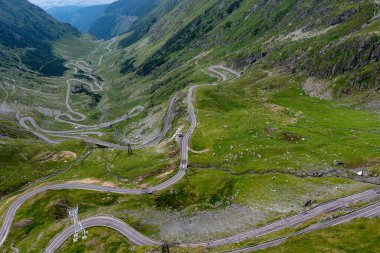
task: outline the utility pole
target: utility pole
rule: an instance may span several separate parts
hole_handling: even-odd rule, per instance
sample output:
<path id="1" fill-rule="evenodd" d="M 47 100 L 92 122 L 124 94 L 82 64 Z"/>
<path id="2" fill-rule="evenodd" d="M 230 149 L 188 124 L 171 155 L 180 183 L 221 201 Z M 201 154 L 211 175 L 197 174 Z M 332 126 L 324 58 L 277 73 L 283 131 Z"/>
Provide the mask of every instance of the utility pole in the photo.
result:
<path id="1" fill-rule="evenodd" d="M 108 167 L 108 162 L 106 153 L 106 149 L 104 149 L 102 150 L 104 162 L 104 174 L 108 174 L 106 173 L 110 172 L 109 165 Z"/>
<path id="2" fill-rule="evenodd" d="M 87 239 L 87 234 L 88 232 L 84 229 L 80 220 L 79 221 L 78 212 L 78 206 L 75 208 L 69 208 L 68 211 L 69 218 L 71 218 L 74 224 L 74 236 L 73 241 L 74 243 L 78 241 L 79 234 L 82 233 L 82 238 L 83 240 Z"/>
<path id="3" fill-rule="evenodd" d="M 164 243 L 163 245 L 162 243 L 162 253 L 170 253 L 169 248 L 169 244 L 168 243 Z"/>
<path id="4" fill-rule="evenodd" d="M 128 151 L 128 155 L 133 155 L 133 152 L 132 147 L 130 143 L 127 144 Z"/>

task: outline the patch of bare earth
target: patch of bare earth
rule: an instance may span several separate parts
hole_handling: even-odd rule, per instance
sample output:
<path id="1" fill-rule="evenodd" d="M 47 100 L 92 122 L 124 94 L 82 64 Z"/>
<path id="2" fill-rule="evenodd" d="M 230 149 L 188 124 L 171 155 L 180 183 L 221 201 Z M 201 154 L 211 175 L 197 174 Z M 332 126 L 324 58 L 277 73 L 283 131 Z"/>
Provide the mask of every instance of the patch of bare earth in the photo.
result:
<path id="1" fill-rule="evenodd" d="M 14 222 L 13 226 L 16 228 L 23 228 L 28 226 L 32 224 L 33 224 L 33 219 L 31 218 L 27 218 L 29 219 L 23 219 L 17 222 Z"/>
<path id="2" fill-rule="evenodd" d="M 73 152 L 69 151 L 62 151 L 58 153 L 48 151 L 46 152 L 42 152 L 38 154 L 34 157 L 33 156 L 32 161 L 41 163 L 51 161 L 71 161 L 76 159 L 77 158 L 77 154 Z"/>
<path id="3" fill-rule="evenodd" d="M 68 151 L 63 151 L 57 154 L 57 159 L 60 160 L 73 160 L 77 158 L 77 156 L 74 152 Z"/>
<path id="4" fill-rule="evenodd" d="M 325 34 L 332 29 L 336 27 L 334 26 L 330 26 L 326 28 L 319 30 L 305 31 L 305 28 L 301 28 L 291 33 L 286 35 L 282 35 L 278 37 L 275 41 L 282 41 L 289 40 L 296 41 L 304 39 L 307 39 L 319 36 Z"/>
<path id="5" fill-rule="evenodd" d="M 116 187 L 116 185 L 114 183 L 110 182 L 106 182 L 91 178 L 84 178 L 84 179 L 73 181 L 70 182 L 75 183 L 92 184 L 99 185 L 107 187 Z"/>
<path id="6" fill-rule="evenodd" d="M 327 100 L 332 100 L 332 91 L 327 88 L 327 84 L 324 82 L 320 80 L 310 77 L 304 82 L 302 86 L 305 93 L 310 96 L 316 98 Z"/>

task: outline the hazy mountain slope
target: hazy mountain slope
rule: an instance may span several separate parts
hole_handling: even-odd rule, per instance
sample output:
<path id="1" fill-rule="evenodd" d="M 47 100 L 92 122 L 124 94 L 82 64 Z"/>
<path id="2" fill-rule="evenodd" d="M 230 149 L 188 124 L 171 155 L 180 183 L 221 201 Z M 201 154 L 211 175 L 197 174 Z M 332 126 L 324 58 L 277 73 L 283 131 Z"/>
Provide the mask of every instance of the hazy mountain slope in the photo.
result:
<path id="1" fill-rule="evenodd" d="M 68 23 L 76 27 L 83 33 L 88 33 L 102 39 L 108 39 L 127 32 L 136 20 L 143 19 L 161 2 L 167 2 L 167 0 L 145 0 L 141 1 L 135 0 L 120 0 L 108 5 L 99 5 L 80 8 L 71 6 L 59 7 L 48 9 L 48 12 L 57 19 L 62 22 Z M 168 1 L 172 3 L 177 1 Z"/>
<path id="2" fill-rule="evenodd" d="M 11 55 L 17 51 L 17 57 L 22 61 L 20 62 L 32 70 L 40 72 L 46 75 L 61 75 L 65 69 L 62 64 L 62 60 L 53 55 L 52 50 L 51 43 L 55 41 L 63 35 L 76 35 L 79 33 L 72 27 L 58 22 L 41 9 L 25 0 L 0 0 L 1 11 L 0 12 L 0 31 L 1 29 L 0 43 L 3 47 L 2 54 L 7 55 Z M 8 61 L 2 65 L 11 64 Z M 23 49 L 20 51 L 16 49 L 18 49 Z"/>
<path id="3" fill-rule="evenodd" d="M 378 27 L 379 23 L 378 6 L 374 1 L 306 1 L 293 0 L 279 1 L 249 0 L 225 0 L 223 1 L 208 1 L 208 5 L 199 6 L 196 1 L 182 1 L 179 6 L 152 25 L 144 37 L 135 44 L 140 44 L 140 49 L 129 54 L 130 58 L 126 60 L 122 70 L 124 74 L 130 71 L 135 72 L 140 75 L 148 75 L 171 69 L 203 52 L 212 51 L 209 57 L 226 61 L 240 69 L 249 68 L 254 64 L 259 63 L 267 67 L 276 67 L 289 72 L 325 79 L 332 83 L 337 94 L 350 94 L 355 90 L 362 90 L 380 86 L 379 73 L 379 40 Z M 133 33 L 120 42 L 120 46 L 127 47 L 125 51 L 130 52 L 128 46 L 134 49 Z M 182 18 L 180 9 L 184 9 L 188 17 L 196 14 L 192 20 Z M 142 64 L 141 59 L 146 59 Z"/>
<path id="4" fill-rule="evenodd" d="M 115 36 L 126 32 L 130 27 L 138 18 L 143 17 L 151 11 L 157 4 L 158 0 L 119 0 L 107 6 L 105 10 L 103 15 L 93 22 L 88 31 L 89 33 L 94 35 L 99 38 L 109 39 Z"/>
<path id="5" fill-rule="evenodd" d="M 30 0 L 30 2 L 31 2 L 45 9 L 45 10 L 51 8 L 57 7 L 72 6 L 86 6 L 99 5 L 108 4 L 115 1 L 116 0 Z"/>
<path id="6" fill-rule="evenodd" d="M 48 13 L 54 17 L 55 14 L 61 14 L 73 12 L 81 9 L 85 7 L 69 5 L 68 6 L 56 7 L 52 7 L 46 10 Z"/>
<path id="7" fill-rule="evenodd" d="M 96 6 L 82 7 L 76 7 L 72 8 L 64 7 L 57 7 L 49 9 L 46 11 L 58 20 L 62 22 L 70 24 L 77 28 L 80 32 L 84 33 L 88 33 L 90 27 L 96 19 L 103 15 L 104 11 L 107 7 L 107 5 L 94 5 Z"/>

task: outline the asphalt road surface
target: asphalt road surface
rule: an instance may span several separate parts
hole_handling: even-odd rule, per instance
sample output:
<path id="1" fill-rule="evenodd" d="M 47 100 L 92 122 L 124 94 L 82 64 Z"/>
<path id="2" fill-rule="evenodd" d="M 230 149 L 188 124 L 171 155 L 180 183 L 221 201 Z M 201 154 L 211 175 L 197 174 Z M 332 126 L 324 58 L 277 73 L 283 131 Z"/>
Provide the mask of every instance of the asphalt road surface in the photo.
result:
<path id="1" fill-rule="evenodd" d="M 265 226 L 232 236 L 206 242 L 178 244 L 179 247 L 212 247 L 241 242 L 251 238 L 256 238 L 279 230 L 285 228 L 293 227 L 302 223 L 318 215 L 341 208 L 352 203 L 369 200 L 380 196 L 380 189 L 364 192 L 351 196 L 322 204 L 315 208 L 303 213 L 295 215 L 286 219 L 281 220 Z M 122 234 L 126 237 L 133 243 L 137 245 L 158 245 L 163 243 L 146 237 L 127 224 L 115 218 L 107 216 L 95 217 L 83 221 L 84 228 L 103 226 L 114 229 Z M 292 236 L 302 234 L 347 222 L 355 218 L 366 217 L 373 217 L 380 214 L 380 203 L 376 203 L 341 217 L 329 221 L 316 224 L 297 232 Z M 56 237 L 55 237 L 46 249 L 45 253 L 53 252 L 57 249 L 68 239 L 74 234 L 72 225 Z M 235 250 L 229 252 L 249 252 L 266 248 L 276 246 L 285 241 L 289 236 L 268 242 L 251 247 Z"/>

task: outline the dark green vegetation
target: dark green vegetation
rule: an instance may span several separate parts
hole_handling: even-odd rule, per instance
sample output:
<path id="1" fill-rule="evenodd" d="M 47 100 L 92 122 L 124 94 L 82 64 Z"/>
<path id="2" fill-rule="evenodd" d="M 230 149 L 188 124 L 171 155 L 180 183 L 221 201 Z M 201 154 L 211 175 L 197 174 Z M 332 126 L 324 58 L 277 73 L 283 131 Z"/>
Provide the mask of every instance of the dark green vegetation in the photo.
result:
<path id="1" fill-rule="evenodd" d="M 134 23 L 128 31 L 128 36 L 122 39 L 119 44 L 120 47 L 127 47 L 132 45 L 137 42 L 150 32 L 150 29 L 162 18 L 176 8 L 180 1 L 174 1 L 160 0 L 158 6 L 145 16 Z"/>
<path id="2" fill-rule="evenodd" d="M 74 94 L 79 94 L 83 93 L 91 98 L 91 106 L 95 106 L 99 103 L 101 99 L 101 95 L 93 92 L 87 88 L 82 84 L 81 84 L 73 87 L 72 92 Z"/>
<path id="3" fill-rule="evenodd" d="M 7 62 L 6 59 L 2 64 L 17 68 L 19 64 L 24 64 L 30 69 L 48 76 L 61 76 L 66 69 L 63 65 L 63 60 L 55 56 L 52 51 L 52 43 L 64 35 L 78 35 L 78 33 L 73 27 L 59 23 L 41 9 L 33 5 L 26 0 L 0 0 L 1 9 L 0 22 L 0 29 L 1 33 L 0 40 L 0 44 L 5 47 L 2 51 L 7 55 L 10 50 L 17 51 L 20 62 Z M 22 49 L 21 52 L 17 50 Z"/>
<path id="4" fill-rule="evenodd" d="M 211 8 L 207 9 L 203 14 L 199 16 L 193 21 L 188 24 L 184 27 L 177 33 L 173 36 L 157 51 L 142 65 L 138 72 L 138 74 L 146 75 L 151 73 L 154 69 L 162 65 L 170 60 L 170 55 L 175 53 L 183 49 L 192 45 L 195 40 L 202 38 L 209 32 L 213 30 L 216 24 L 226 19 L 234 10 L 240 6 L 240 1 L 236 1 L 231 3 L 230 5 L 223 5 L 222 9 L 220 4 L 216 4 Z"/>

